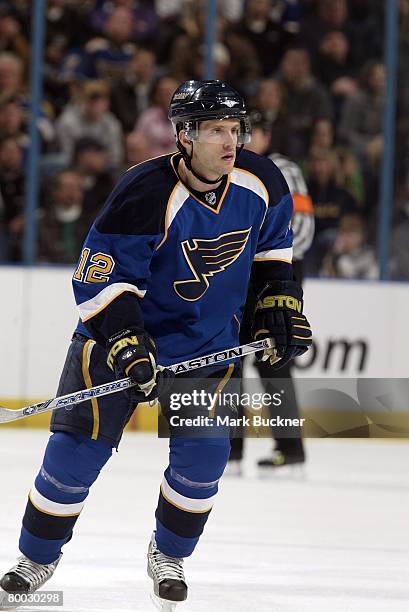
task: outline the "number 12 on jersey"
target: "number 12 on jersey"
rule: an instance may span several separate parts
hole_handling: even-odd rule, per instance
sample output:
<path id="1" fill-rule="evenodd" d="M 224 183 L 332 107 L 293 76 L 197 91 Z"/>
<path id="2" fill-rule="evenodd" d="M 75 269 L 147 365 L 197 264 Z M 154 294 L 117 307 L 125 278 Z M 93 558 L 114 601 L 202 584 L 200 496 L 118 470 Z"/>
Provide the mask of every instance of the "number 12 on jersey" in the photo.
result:
<path id="1" fill-rule="evenodd" d="M 87 283 L 107 282 L 115 264 L 111 256 L 101 252 L 94 254 L 90 257 L 90 248 L 83 248 L 78 266 L 73 276 L 74 280 Z"/>

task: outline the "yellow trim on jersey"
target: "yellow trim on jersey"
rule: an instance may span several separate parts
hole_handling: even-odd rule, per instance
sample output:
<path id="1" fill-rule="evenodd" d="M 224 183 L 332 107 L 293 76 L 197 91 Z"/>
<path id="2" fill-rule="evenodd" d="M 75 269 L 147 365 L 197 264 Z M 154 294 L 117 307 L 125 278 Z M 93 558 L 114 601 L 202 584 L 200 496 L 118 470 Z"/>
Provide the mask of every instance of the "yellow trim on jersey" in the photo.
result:
<path id="1" fill-rule="evenodd" d="M 90 375 L 89 370 L 89 356 L 95 341 L 89 339 L 85 344 L 83 349 L 82 360 L 82 372 L 87 390 L 93 386 Z M 100 418 L 98 402 L 96 397 L 92 397 L 91 400 L 93 415 L 93 429 L 91 438 L 94 440 L 98 439 Z"/>
<path id="2" fill-rule="evenodd" d="M 217 214 L 220 212 L 220 209 L 225 198 L 228 189 L 230 184 L 230 177 L 228 174 L 227 178 L 226 185 L 222 195 L 221 195 L 219 203 L 217 207 L 218 208 L 214 208 L 200 200 L 185 186 L 191 197 L 197 201 L 200 204 L 207 208 L 214 213 Z"/>
<path id="3" fill-rule="evenodd" d="M 189 186 L 184 182 L 182 182 L 180 178 L 174 165 L 174 159 L 175 155 L 173 155 L 170 160 L 171 165 L 177 177 L 191 197 L 195 200 L 200 204 L 217 215 L 220 211 L 221 206 L 224 200 L 231 181 L 230 174 L 227 175 L 227 179 L 225 188 L 220 198 L 219 204 L 216 209 L 210 206 L 196 197 L 190 190 Z M 209 189 L 208 191 L 214 191 L 217 189 L 213 190 Z"/>
<path id="4" fill-rule="evenodd" d="M 181 186 L 182 184 L 180 180 L 179 180 L 174 187 L 168 199 L 165 216 L 165 229 L 164 236 L 156 248 L 156 250 L 158 250 L 166 240 L 168 235 L 169 226 L 168 225 L 168 218 L 172 200 L 176 191 L 180 184 Z"/>
<path id="5" fill-rule="evenodd" d="M 127 291 L 131 291 L 129 289 L 125 289 L 120 291 L 112 297 L 104 304 L 94 312 L 90 315 L 81 321 L 85 322 L 89 320 L 101 312 L 113 301 L 123 293 Z"/>
<path id="6" fill-rule="evenodd" d="M 277 261 L 284 262 L 290 264 L 292 264 L 292 260 L 289 260 L 277 258 L 257 258 L 255 257 L 253 261 L 256 262 L 273 261 Z"/>
<path id="7" fill-rule="evenodd" d="M 131 166 L 124 172 L 128 172 L 134 168 L 135 168 L 142 164 L 153 160 L 158 159 L 162 157 L 166 157 L 171 155 L 175 155 L 177 152 L 173 153 L 169 153 L 163 154 L 149 158 Z"/>
<path id="8" fill-rule="evenodd" d="M 267 209 L 269 205 L 269 194 L 267 189 L 265 185 L 261 179 L 258 176 L 251 172 L 235 166 L 234 169 L 236 171 L 245 173 L 255 178 L 262 186 L 265 191 L 266 199 L 267 201 L 265 202 L 266 206 Z"/>

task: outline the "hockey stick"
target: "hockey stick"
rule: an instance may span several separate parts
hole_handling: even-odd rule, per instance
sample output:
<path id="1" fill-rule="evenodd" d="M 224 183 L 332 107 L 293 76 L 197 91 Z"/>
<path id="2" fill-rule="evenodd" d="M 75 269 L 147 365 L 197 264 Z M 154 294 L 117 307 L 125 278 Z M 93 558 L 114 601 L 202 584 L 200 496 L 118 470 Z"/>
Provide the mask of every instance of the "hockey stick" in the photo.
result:
<path id="1" fill-rule="evenodd" d="M 10 422 L 27 417 L 64 407 L 70 407 L 81 402 L 127 389 L 136 385 L 130 378 L 124 378 L 122 379 L 79 391 L 59 397 L 54 398 L 18 409 L 10 409 L 0 406 L 0 424 Z M 166 367 L 173 371 L 176 375 L 181 373 L 195 370 L 202 367 L 221 363 L 234 358 L 238 358 L 261 350 L 274 348 L 275 343 L 273 338 L 267 338 L 233 348 L 196 358 Z"/>

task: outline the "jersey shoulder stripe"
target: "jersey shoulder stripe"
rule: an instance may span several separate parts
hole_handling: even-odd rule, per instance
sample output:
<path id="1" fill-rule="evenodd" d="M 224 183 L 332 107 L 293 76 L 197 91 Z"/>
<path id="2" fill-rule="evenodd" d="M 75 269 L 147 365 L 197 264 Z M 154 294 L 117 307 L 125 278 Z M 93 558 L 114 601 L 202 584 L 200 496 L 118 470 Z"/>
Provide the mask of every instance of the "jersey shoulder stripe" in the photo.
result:
<path id="1" fill-rule="evenodd" d="M 244 171 L 255 176 L 263 186 L 268 199 L 267 202 L 268 207 L 273 207 L 277 205 L 282 201 L 283 197 L 289 194 L 289 190 L 286 182 L 280 170 L 271 159 L 257 154 L 248 150 L 242 150 L 235 163 L 235 171 Z"/>
<path id="2" fill-rule="evenodd" d="M 240 168 L 236 168 L 231 172 L 230 177 L 231 183 L 243 187 L 252 191 L 258 195 L 265 203 L 267 208 L 269 203 L 269 196 L 267 188 L 257 175 L 247 170 Z"/>

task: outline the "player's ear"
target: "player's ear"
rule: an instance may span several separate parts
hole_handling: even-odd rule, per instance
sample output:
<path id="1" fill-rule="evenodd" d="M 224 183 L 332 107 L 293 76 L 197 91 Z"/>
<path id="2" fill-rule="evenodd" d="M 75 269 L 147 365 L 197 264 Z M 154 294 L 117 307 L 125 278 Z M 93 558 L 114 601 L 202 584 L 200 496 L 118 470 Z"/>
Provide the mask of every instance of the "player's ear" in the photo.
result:
<path id="1" fill-rule="evenodd" d="M 192 145 L 192 141 L 186 137 L 186 133 L 185 130 L 182 129 L 179 133 L 179 138 L 181 142 L 182 145 L 187 148 Z"/>

